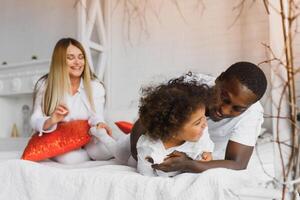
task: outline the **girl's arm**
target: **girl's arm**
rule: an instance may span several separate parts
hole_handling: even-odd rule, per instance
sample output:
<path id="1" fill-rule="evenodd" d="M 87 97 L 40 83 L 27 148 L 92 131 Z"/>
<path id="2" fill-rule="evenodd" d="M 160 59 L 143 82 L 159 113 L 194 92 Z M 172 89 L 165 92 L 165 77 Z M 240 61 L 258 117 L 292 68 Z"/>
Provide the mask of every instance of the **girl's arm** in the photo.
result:
<path id="1" fill-rule="evenodd" d="M 137 168 L 138 172 L 142 174 L 142 175 L 151 176 L 157 176 L 157 175 L 154 169 L 152 168 L 153 160 L 151 157 L 151 148 L 145 147 L 146 146 L 141 146 L 137 148 Z"/>
<path id="2" fill-rule="evenodd" d="M 198 147 L 201 153 L 195 160 L 204 161 L 211 161 L 213 159 L 212 154 L 212 153 L 214 150 L 214 144 L 210 138 L 209 136 L 208 129 L 207 127 L 203 132 L 203 134 L 198 143 Z"/>
<path id="3" fill-rule="evenodd" d="M 200 139 L 200 147 L 202 150 L 202 152 L 213 152 L 214 150 L 214 146 L 215 146 L 213 142 L 210 138 L 209 135 L 208 128 L 206 128 L 203 133 L 202 137 Z"/>

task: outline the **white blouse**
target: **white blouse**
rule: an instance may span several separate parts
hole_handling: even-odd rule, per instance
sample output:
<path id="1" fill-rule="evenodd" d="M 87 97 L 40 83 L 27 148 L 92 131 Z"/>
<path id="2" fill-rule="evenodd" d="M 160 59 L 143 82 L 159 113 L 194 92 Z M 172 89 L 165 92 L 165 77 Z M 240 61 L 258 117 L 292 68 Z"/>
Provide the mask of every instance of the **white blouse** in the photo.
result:
<path id="1" fill-rule="evenodd" d="M 105 94 L 105 90 L 103 86 L 100 82 L 95 80 L 91 81 L 91 85 L 93 94 L 93 99 L 95 106 L 95 113 L 91 107 L 83 85 L 83 80 L 81 79 L 80 85 L 77 91 L 74 95 L 66 94 L 65 99 L 63 103 L 68 107 L 69 113 L 63 120 L 65 122 L 73 120 L 88 120 L 90 125 L 91 126 L 95 126 L 100 122 L 104 122 L 104 112 Z M 44 133 L 48 133 L 54 131 L 58 125 L 54 125 L 47 130 L 43 130 L 43 127 L 46 120 L 51 117 L 45 115 L 42 110 L 42 101 L 44 97 L 46 86 L 45 81 L 41 81 L 39 89 L 36 95 L 35 103 L 33 113 L 31 117 L 31 125 L 33 129 L 41 134 Z"/>

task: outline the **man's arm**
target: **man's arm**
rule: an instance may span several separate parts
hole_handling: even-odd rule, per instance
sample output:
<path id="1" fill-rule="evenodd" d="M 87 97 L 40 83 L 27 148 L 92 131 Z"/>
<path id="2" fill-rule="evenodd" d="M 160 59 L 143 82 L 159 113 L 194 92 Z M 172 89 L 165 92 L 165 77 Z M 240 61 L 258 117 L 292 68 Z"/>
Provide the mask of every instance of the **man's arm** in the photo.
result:
<path id="1" fill-rule="evenodd" d="M 142 125 L 140 121 L 140 119 L 138 119 L 135 123 L 132 129 L 130 136 L 131 153 L 134 159 L 137 160 L 137 152 L 136 145 L 140 136 L 147 131 L 145 129 Z"/>
<path id="2" fill-rule="evenodd" d="M 193 160 L 189 158 L 183 153 L 177 152 L 172 156 L 164 161 L 163 163 L 151 166 L 155 169 L 158 169 L 166 172 L 179 170 L 184 172 L 188 172 L 199 173 L 212 168 L 226 168 L 230 169 L 239 170 L 246 169 L 247 166 L 253 151 L 254 147 L 250 146 L 243 145 L 233 141 L 229 141 L 227 147 L 225 156 L 225 160 L 214 160 L 206 162 Z"/>

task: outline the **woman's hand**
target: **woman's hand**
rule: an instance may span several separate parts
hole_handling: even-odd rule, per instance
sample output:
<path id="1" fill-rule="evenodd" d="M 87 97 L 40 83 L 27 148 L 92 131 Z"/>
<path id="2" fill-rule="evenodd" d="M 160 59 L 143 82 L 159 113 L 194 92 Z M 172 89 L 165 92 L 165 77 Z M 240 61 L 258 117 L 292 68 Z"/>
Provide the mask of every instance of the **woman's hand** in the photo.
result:
<path id="1" fill-rule="evenodd" d="M 51 115 L 50 118 L 48 118 L 45 122 L 43 126 L 43 130 L 47 130 L 51 127 L 59 122 L 61 122 L 69 112 L 66 106 L 61 104 L 60 104 Z"/>
<path id="2" fill-rule="evenodd" d="M 101 129 L 104 128 L 109 136 L 112 136 L 112 131 L 110 127 L 106 124 L 102 122 L 98 123 L 96 127 L 97 129 Z"/>
<path id="3" fill-rule="evenodd" d="M 212 153 L 210 152 L 203 152 L 201 156 L 202 157 L 201 161 L 210 161 L 214 158 L 212 158 Z"/>
<path id="4" fill-rule="evenodd" d="M 55 124 L 62 121 L 69 112 L 68 108 L 65 106 L 67 105 L 61 104 L 57 106 L 55 110 L 52 114 L 50 118 L 53 125 L 54 124 Z"/>
<path id="5" fill-rule="evenodd" d="M 170 154 L 169 154 L 167 158 L 165 158 L 163 163 L 151 165 L 153 166 L 151 167 L 157 170 L 161 170 L 165 172 L 176 171 L 184 171 L 185 169 L 186 163 L 190 161 L 192 159 L 186 155 L 186 154 L 182 152 L 175 151 Z"/>

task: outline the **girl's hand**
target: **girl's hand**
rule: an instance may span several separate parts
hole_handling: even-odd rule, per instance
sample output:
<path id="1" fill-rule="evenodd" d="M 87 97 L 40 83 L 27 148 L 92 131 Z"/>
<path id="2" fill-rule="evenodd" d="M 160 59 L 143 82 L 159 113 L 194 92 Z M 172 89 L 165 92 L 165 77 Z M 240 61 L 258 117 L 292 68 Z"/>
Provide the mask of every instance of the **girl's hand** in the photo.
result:
<path id="1" fill-rule="evenodd" d="M 210 161 L 214 158 L 212 158 L 212 153 L 210 152 L 203 152 L 201 156 L 202 157 L 201 161 Z"/>
<path id="2" fill-rule="evenodd" d="M 145 160 L 151 163 L 152 164 L 154 164 L 154 161 L 152 157 L 148 156 L 144 158 L 146 159 Z"/>
<path id="3" fill-rule="evenodd" d="M 98 123 L 96 127 L 98 129 L 102 129 L 103 127 L 106 131 L 108 135 L 112 137 L 112 131 L 110 127 L 106 124 L 102 122 L 101 122 L 99 123 Z"/>
<path id="4" fill-rule="evenodd" d="M 61 104 L 57 106 L 55 110 L 52 114 L 50 118 L 52 123 L 55 124 L 62 121 L 69 112 L 68 108 L 65 106 L 67 105 Z"/>

